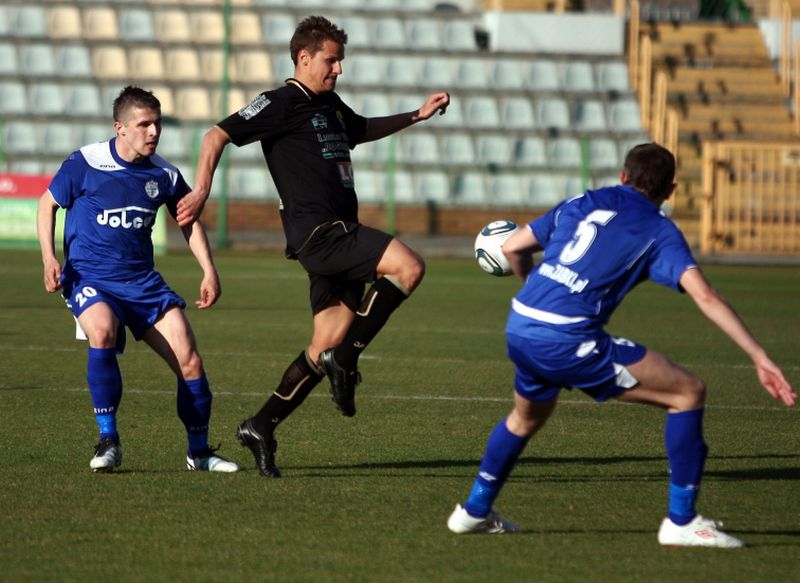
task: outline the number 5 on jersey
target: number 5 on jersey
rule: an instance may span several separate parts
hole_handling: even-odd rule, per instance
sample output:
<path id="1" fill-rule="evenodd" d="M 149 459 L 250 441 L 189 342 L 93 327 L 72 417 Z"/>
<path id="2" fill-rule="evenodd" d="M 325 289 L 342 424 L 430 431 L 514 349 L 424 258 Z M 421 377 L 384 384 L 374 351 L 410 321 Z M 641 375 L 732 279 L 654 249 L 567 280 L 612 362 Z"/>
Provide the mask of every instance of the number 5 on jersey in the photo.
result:
<path id="1" fill-rule="evenodd" d="M 617 212 L 606 210 L 595 210 L 585 217 L 586 218 L 578 224 L 572 239 L 564 248 L 559 257 L 560 264 L 566 265 L 573 264 L 582 258 L 594 242 L 597 234 L 597 225 L 605 226 L 616 216 Z"/>

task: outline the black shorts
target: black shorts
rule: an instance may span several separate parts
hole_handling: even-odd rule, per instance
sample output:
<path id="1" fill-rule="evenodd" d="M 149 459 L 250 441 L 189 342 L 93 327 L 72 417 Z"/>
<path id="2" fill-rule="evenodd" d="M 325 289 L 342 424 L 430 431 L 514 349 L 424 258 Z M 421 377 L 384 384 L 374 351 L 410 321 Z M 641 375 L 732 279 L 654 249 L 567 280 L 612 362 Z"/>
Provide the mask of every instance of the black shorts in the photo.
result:
<path id="1" fill-rule="evenodd" d="M 317 313 L 329 305 L 332 300 L 340 300 L 349 308 L 355 312 L 360 306 L 366 284 L 375 280 L 378 264 L 393 237 L 385 232 L 353 222 L 337 221 L 320 226 L 297 254 L 297 258 L 309 275 L 310 285 L 310 300 L 313 314 Z"/>

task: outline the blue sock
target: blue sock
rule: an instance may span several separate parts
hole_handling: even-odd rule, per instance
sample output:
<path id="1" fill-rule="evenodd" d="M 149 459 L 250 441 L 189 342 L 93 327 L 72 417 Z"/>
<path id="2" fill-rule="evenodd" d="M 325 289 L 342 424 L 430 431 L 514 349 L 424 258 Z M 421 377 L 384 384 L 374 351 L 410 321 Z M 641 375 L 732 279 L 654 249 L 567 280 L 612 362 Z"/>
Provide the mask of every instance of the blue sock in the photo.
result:
<path id="1" fill-rule="evenodd" d="M 117 352 L 115 348 L 107 348 L 103 349 L 88 347 L 87 377 L 90 395 L 93 403 L 93 409 L 99 428 L 100 438 L 118 439 L 118 435 L 116 423 L 116 415 L 122 396 L 122 382 L 120 370 L 117 358 Z"/>
<path id="2" fill-rule="evenodd" d="M 687 525 L 696 515 L 695 505 L 698 494 L 708 448 L 703 437 L 703 420 L 704 408 L 687 411 L 667 414 L 665 428 L 665 441 L 670 470 L 669 518 L 677 525 Z"/>
<path id="3" fill-rule="evenodd" d="M 488 439 L 487 448 L 476 479 L 468 499 L 464 506 L 468 514 L 475 517 L 483 517 L 487 515 L 526 445 L 529 438 L 515 435 L 507 429 L 504 418 L 493 430 Z"/>
<path id="4" fill-rule="evenodd" d="M 200 378 L 191 380 L 178 379 L 177 404 L 178 415 L 187 430 L 189 453 L 195 453 L 208 448 L 208 433 L 211 411 L 212 396 L 205 372 Z"/>

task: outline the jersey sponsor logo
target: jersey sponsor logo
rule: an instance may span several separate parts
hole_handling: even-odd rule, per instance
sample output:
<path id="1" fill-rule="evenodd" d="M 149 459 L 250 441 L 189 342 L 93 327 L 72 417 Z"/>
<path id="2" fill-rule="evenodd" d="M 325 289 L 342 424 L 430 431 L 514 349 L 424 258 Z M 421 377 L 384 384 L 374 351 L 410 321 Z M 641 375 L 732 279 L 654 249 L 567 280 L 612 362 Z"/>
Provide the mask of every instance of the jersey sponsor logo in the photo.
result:
<path id="1" fill-rule="evenodd" d="M 538 273 L 542 276 L 552 280 L 565 286 L 569 289 L 571 293 L 579 293 L 583 291 L 589 283 L 589 278 L 580 279 L 580 274 L 560 264 L 553 265 L 546 263 L 542 263 L 539 267 Z"/>
<path id="2" fill-rule="evenodd" d="M 317 113 L 311 120 L 311 122 L 315 130 L 319 131 L 320 130 L 324 130 L 328 128 L 328 122 L 327 117 L 321 114 Z"/>
<path id="3" fill-rule="evenodd" d="M 265 95 L 261 94 L 254 98 L 253 101 L 238 112 L 239 115 L 246 120 L 250 120 L 269 105 L 271 102 Z"/>
<path id="4" fill-rule="evenodd" d="M 150 199 L 155 199 L 159 194 L 159 187 L 157 181 L 150 179 L 145 185 L 145 192 Z"/>
<path id="5" fill-rule="evenodd" d="M 130 206 L 114 209 L 106 209 L 102 213 L 97 215 L 97 223 L 101 225 L 108 226 L 113 228 L 138 229 L 149 227 L 155 221 L 156 215 L 155 210 L 134 206 Z"/>

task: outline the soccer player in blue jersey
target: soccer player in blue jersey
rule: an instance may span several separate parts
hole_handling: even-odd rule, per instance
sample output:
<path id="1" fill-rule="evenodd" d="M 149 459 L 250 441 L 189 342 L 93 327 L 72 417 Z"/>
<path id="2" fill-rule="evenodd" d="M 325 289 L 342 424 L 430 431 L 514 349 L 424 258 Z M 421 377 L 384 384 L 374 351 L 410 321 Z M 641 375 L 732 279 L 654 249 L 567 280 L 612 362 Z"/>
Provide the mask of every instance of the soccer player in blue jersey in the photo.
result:
<path id="1" fill-rule="evenodd" d="M 554 410 L 561 388 L 578 388 L 599 402 L 609 399 L 655 406 L 666 410 L 665 442 L 670 471 L 668 514 L 657 533 L 660 545 L 741 548 L 743 542 L 719 530 L 719 524 L 696 513 L 695 505 L 708 449 L 703 437 L 703 416 L 706 388 L 702 380 L 660 354 L 630 340 L 612 337 L 603 330 L 615 308 L 635 285 L 648 279 L 689 295 L 704 314 L 727 335 L 753 360 L 759 381 L 769 394 L 792 407 L 798 397 L 776 364 L 768 356 L 733 309 L 707 281 L 677 227 L 658 210 L 674 191 L 675 159 L 669 151 L 653 143 L 633 147 L 626 158 L 620 186 L 589 191 L 560 204 L 510 237 L 502 247 L 515 272 L 525 283 L 513 300 L 506 330 L 509 355 L 516 367 L 514 407 L 509 416 L 501 421 L 492 432 L 476 479 L 464 507 L 458 504 L 447 522 L 451 531 L 458 533 L 500 533 L 520 530 L 491 507 L 530 438 L 542 428 Z M 544 250 L 541 262 L 534 269 L 532 253 Z"/>
<path id="2" fill-rule="evenodd" d="M 109 472 L 122 463 L 122 451 L 117 426 L 117 414 L 122 395 L 122 380 L 116 355 L 124 350 L 126 325 L 136 340 L 143 340 L 169 365 L 177 377 L 177 409 L 188 435 L 187 467 L 191 470 L 235 472 L 239 466 L 217 455 L 208 442 L 212 395 L 190 325 L 184 313 L 185 300 L 169 288 L 154 266 L 151 230 L 159 207 L 165 205 L 174 217 L 177 203 L 190 190 L 177 168 L 155 154 L 161 131 L 161 105 L 153 93 L 130 86 L 123 89 L 112 105 L 116 138 L 82 147 L 65 160 L 38 204 L 37 226 L 44 267 L 44 286 L 49 293 L 60 289 L 78 324 L 80 335 L 88 338 L 88 384 L 100 435 L 90 467 L 95 472 Z M 220 283 L 204 228 L 199 222 L 181 230 L 203 271 L 197 308 L 211 308 L 220 296 Z M 66 209 L 63 266 L 58 263 L 54 244 L 55 214 L 59 207 Z"/>

